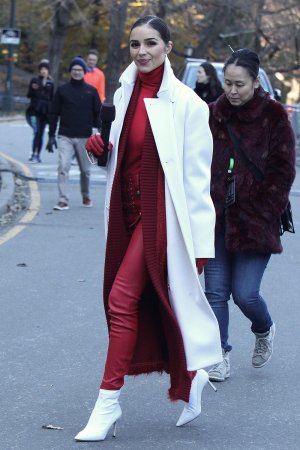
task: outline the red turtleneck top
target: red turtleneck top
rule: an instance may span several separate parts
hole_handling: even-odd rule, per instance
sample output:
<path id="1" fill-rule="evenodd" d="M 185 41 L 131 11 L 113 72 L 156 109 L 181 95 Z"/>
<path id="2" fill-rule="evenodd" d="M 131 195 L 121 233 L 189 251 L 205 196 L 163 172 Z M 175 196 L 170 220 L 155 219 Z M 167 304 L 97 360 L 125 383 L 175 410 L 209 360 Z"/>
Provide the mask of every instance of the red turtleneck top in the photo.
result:
<path id="1" fill-rule="evenodd" d="M 140 170 L 141 158 L 141 154 L 144 141 L 147 119 L 147 114 L 144 102 L 144 98 L 154 98 L 159 90 L 163 76 L 164 64 L 163 64 L 149 73 L 143 73 L 139 72 L 138 76 L 140 84 L 140 90 L 134 115 L 132 121 L 127 140 L 125 157 L 123 162 L 122 173 L 123 180 L 126 180 L 131 174 L 135 179 Z"/>

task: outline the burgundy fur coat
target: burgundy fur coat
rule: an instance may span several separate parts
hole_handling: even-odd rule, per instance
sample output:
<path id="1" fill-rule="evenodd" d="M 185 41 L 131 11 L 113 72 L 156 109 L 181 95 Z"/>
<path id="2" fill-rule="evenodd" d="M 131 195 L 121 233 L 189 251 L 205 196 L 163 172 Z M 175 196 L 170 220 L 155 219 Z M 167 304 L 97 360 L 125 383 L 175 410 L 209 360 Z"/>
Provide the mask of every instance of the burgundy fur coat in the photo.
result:
<path id="1" fill-rule="evenodd" d="M 286 113 L 282 105 L 271 98 L 263 89 L 259 88 L 252 99 L 241 107 L 235 107 L 231 105 L 224 94 L 214 103 L 210 105 L 210 124 L 214 141 L 214 149 L 212 167 L 211 192 L 217 215 L 217 230 L 224 225 L 226 246 L 229 251 L 250 250 L 266 253 L 282 253 L 282 247 L 279 234 L 279 219 L 287 204 L 290 189 L 295 176 L 295 148 L 294 135 Z M 228 120 L 235 135 L 240 142 L 240 146 L 249 159 L 256 165 L 265 177 L 261 182 L 257 181 L 252 173 L 246 167 L 240 156 L 235 152 L 226 127 Z M 234 204 L 225 209 L 225 198 L 227 190 L 227 172 L 229 165 L 229 159 L 234 152 L 234 166 L 233 173 L 236 179 L 236 200 Z"/>

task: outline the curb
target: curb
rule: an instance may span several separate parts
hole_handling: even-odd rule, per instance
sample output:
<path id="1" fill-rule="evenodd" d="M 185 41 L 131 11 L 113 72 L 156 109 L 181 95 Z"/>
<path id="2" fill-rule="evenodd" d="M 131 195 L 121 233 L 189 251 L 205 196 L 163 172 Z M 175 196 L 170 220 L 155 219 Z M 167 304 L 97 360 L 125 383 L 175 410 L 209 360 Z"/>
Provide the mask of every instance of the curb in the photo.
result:
<path id="1" fill-rule="evenodd" d="M 14 176 L 11 172 L 1 172 L 1 169 L 11 169 L 10 165 L 4 158 L 0 157 L 0 216 L 5 213 L 9 211 L 9 206 L 13 203 L 15 187 Z"/>
<path id="2" fill-rule="evenodd" d="M 25 115 L 19 114 L 15 114 L 17 115 L 5 116 L 0 116 L 0 122 L 8 122 L 21 120 L 25 120 Z"/>

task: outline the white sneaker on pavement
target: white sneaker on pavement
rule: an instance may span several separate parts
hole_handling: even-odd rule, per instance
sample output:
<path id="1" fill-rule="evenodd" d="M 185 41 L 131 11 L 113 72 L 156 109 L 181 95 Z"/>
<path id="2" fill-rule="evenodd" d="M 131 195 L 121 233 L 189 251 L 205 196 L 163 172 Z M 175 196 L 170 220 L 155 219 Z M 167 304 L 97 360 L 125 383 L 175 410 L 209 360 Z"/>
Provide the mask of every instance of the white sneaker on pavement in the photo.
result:
<path id="1" fill-rule="evenodd" d="M 209 376 L 209 380 L 219 382 L 225 381 L 230 375 L 230 369 L 229 352 L 224 352 L 226 351 L 222 350 L 223 357 L 223 361 L 215 365 L 210 369 L 208 373 Z"/>

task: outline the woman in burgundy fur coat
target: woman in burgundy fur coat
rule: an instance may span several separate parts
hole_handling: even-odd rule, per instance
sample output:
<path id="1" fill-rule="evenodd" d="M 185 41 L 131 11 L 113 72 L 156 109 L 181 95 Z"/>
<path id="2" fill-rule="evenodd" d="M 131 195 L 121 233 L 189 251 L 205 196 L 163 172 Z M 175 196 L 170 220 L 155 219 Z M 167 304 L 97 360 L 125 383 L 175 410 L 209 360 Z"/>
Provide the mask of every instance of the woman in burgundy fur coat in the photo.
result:
<path id="1" fill-rule="evenodd" d="M 222 360 L 218 323 L 201 287 L 198 275 L 208 258 L 214 257 L 215 212 L 210 193 L 210 172 L 212 156 L 212 138 L 209 126 L 209 108 L 194 92 L 175 77 L 167 56 L 172 48 L 169 29 L 162 20 L 154 16 L 145 16 L 133 25 L 130 35 L 130 53 L 133 61 L 120 77 L 121 86 L 114 95 L 116 114 L 110 133 L 112 148 L 109 152 L 105 206 L 107 234 L 104 276 L 104 305 L 109 331 L 109 344 L 105 368 L 98 399 L 87 425 L 74 439 L 81 441 L 95 441 L 105 439 L 107 432 L 121 416 L 119 397 L 125 376 L 154 372 L 167 372 L 170 376 L 169 396 L 171 400 L 184 400 L 186 404 L 176 425 L 181 426 L 196 418 L 201 413 L 201 393 L 208 380 L 208 373 L 203 369 Z M 102 155 L 104 145 L 100 134 L 95 134 L 87 140 L 86 149 L 94 155 Z"/>
<path id="2" fill-rule="evenodd" d="M 230 376 L 229 353 L 232 347 L 228 342 L 228 327 L 229 321 L 228 302 L 231 294 L 235 303 L 251 323 L 251 329 L 256 338 L 252 361 L 253 368 L 263 367 L 269 360 L 272 354 L 275 326 L 264 300 L 260 294 L 260 284 L 271 254 L 283 252 L 279 232 L 279 218 L 287 206 L 289 193 L 295 174 L 295 149 L 293 132 L 284 108 L 260 87 L 258 75 L 259 67 L 259 59 L 256 53 L 247 49 L 241 49 L 233 53 L 224 65 L 224 94 L 214 103 L 210 105 L 210 124 L 213 135 L 214 145 L 212 168 L 211 193 L 217 213 L 216 232 L 216 259 L 211 259 L 205 269 L 205 287 L 206 295 L 219 323 L 223 355 L 223 361 L 213 366 L 209 372 L 210 380 L 223 381 Z"/>

